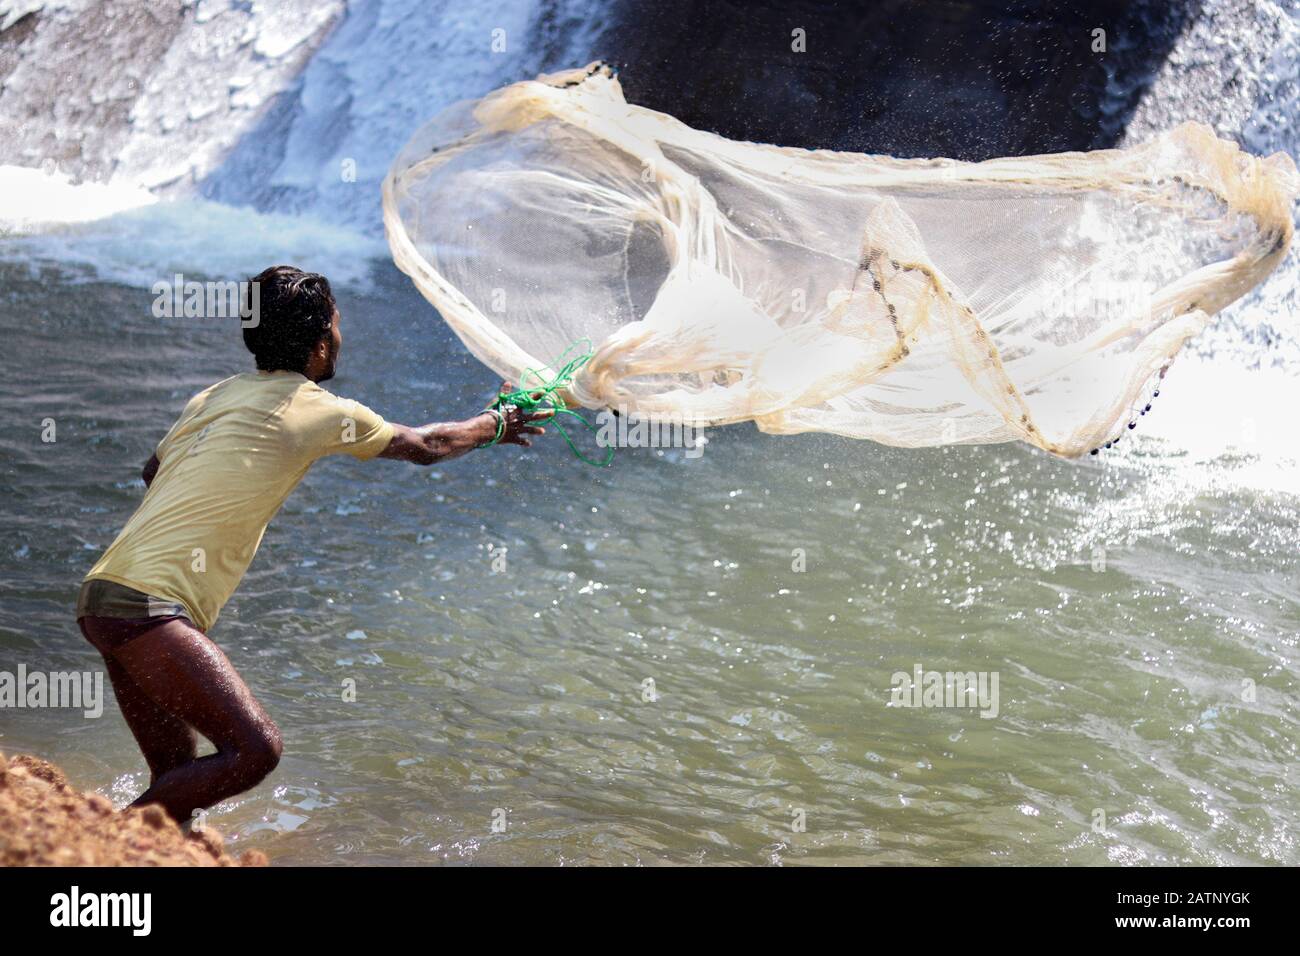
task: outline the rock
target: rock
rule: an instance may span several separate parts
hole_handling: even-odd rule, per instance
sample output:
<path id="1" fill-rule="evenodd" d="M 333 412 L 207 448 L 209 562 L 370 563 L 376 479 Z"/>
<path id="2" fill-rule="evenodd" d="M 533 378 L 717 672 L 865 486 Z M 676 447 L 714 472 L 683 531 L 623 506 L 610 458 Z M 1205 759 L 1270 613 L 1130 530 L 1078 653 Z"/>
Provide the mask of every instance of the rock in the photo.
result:
<path id="1" fill-rule="evenodd" d="M 223 854 L 223 847 L 224 841 L 218 832 L 206 824 L 202 828 L 193 830 L 189 835 L 188 839 L 201 846 L 215 858 L 220 858 Z"/>
<path id="2" fill-rule="evenodd" d="M 733 0 L 657 0 L 652 4 L 624 0 L 610 5 L 599 50 L 618 69 L 629 102 L 670 113 L 687 124 L 739 140 L 906 156 L 946 156 L 968 160 L 1115 145 L 1140 97 L 1196 13 L 1193 5 L 1094 0 L 1082 6 L 1035 0 L 1010 5 L 994 0 L 883 0 L 867 5 L 800 0 L 757 6 Z M 1113 45 L 1105 56 L 1093 52 L 1093 27 L 1106 25 Z"/>
<path id="3" fill-rule="evenodd" d="M 111 814 L 114 810 L 112 802 L 106 797 L 101 794 L 95 793 L 87 794 L 87 803 L 90 810 L 97 815 L 104 816 Z"/>
<path id="4" fill-rule="evenodd" d="M 17 755 L 13 758 L 12 765 L 23 769 L 31 776 L 45 781 L 56 789 L 61 789 L 69 786 L 67 779 L 60 769 L 51 763 L 30 755 Z"/>
<path id="5" fill-rule="evenodd" d="M 0 866 L 110 866 L 133 865 L 178 866 L 265 866 L 269 862 L 261 851 L 248 850 L 236 859 L 225 851 L 221 835 L 209 825 L 188 838 L 158 804 L 115 813 L 110 799 L 99 793 L 81 794 L 55 765 L 35 757 L 20 754 L 7 759 L 0 753 Z"/>
<path id="6" fill-rule="evenodd" d="M 164 829 L 169 821 L 168 816 L 161 806 L 156 804 L 150 804 L 141 809 L 141 817 L 144 823 L 156 829 Z"/>

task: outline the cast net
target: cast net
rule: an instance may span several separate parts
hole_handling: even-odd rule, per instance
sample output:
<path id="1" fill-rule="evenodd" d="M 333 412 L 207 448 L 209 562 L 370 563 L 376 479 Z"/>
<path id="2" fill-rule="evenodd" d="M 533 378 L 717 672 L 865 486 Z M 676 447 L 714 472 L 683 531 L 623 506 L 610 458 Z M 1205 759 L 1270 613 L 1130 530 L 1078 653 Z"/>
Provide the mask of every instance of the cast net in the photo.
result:
<path id="1" fill-rule="evenodd" d="M 822 431 L 904 447 L 1022 440 L 1061 456 L 1077 456 L 1116 438 L 1137 418 L 1170 361 L 1215 313 L 1259 283 L 1287 252 L 1298 180 L 1286 154 L 1257 159 L 1198 124 L 1185 124 L 1137 148 L 964 162 L 805 150 L 731 141 L 625 101 L 616 78 L 599 64 L 516 84 L 449 109 L 423 127 L 397 157 L 382 189 L 386 230 L 395 260 L 479 360 L 514 382 L 586 338 L 595 352 L 567 388 L 568 401 L 645 418 L 704 426 L 753 420 L 766 433 Z"/>

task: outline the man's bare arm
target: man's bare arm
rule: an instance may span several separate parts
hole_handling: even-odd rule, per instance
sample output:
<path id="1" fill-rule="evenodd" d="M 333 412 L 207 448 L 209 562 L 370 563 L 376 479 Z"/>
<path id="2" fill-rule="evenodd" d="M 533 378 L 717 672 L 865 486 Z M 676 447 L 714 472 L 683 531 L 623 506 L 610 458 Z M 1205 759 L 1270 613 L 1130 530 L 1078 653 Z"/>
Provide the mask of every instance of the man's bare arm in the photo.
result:
<path id="1" fill-rule="evenodd" d="M 417 427 L 394 424 L 394 435 L 389 444 L 379 457 L 406 461 L 425 466 L 456 458 L 493 440 L 497 433 L 500 420 L 496 414 L 486 412 L 461 422 L 435 423 Z M 505 425 L 500 442 L 528 447 L 532 444 L 528 436 L 544 434 L 544 428 L 531 423 L 550 418 L 553 413 L 547 410 L 525 415 L 516 409 L 509 409 L 505 414 Z"/>

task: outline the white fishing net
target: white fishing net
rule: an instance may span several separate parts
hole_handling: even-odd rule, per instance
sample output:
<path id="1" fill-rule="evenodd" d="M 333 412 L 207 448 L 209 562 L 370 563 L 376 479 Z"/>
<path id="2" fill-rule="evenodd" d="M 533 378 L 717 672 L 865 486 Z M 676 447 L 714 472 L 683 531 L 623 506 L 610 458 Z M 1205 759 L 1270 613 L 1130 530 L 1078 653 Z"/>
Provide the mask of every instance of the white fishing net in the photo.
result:
<path id="1" fill-rule="evenodd" d="M 1253 287 L 1283 258 L 1293 233 L 1291 210 L 1299 180 L 1286 154 L 1256 159 L 1197 124 L 1186 124 L 1138 148 L 962 163 L 807 150 L 737 142 L 687 127 L 670 116 L 628 104 L 610 71 L 595 65 L 516 84 L 451 108 L 421 129 L 394 162 L 383 191 L 386 230 L 395 259 L 478 359 L 515 382 L 585 337 L 596 351 L 571 388 L 572 401 L 647 418 L 707 425 L 753 420 L 767 433 L 822 431 L 903 446 L 1023 440 L 1061 456 L 1077 456 L 1118 437 L 1138 417 L 1172 357 L 1217 311 Z"/>

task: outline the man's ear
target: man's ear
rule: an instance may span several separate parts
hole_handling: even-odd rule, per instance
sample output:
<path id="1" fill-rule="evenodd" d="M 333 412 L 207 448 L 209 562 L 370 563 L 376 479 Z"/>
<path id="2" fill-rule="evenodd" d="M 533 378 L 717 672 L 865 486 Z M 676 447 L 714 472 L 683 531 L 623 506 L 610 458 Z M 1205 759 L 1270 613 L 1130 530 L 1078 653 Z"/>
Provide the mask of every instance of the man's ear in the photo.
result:
<path id="1" fill-rule="evenodd" d="M 311 349 L 308 354 L 305 366 L 303 370 L 303 374 L 310 378 L 314 374 L 314 370 L 321 367 L 327 359 L 327 354 L 323 351 L 324 347 L 324 342 L 318 342 Z"/>

